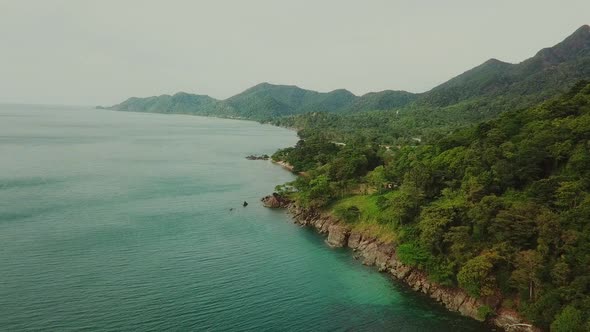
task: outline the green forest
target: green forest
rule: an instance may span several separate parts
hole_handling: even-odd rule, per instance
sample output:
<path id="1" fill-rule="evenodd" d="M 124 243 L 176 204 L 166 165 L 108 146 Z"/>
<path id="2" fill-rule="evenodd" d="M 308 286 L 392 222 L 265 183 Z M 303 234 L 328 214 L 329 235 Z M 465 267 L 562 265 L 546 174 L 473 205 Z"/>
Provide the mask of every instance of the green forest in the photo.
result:
<path id="1" fill-rule="evenodd" d="M 303 138 L 296 146 L 277 151 L 272 158 L 290 163 L 296 172 L 304 172 L 295 181 L 277 187 L 279 192 L 306 206 L 330 211 L 344 221 L 357 227 L 373 231 L 384 240 L 395 242 L 401 262 L 424 269 L 433 281 L 462 288 L 476 298 L 501 294 L 503 307 L 516 309 L 536 325 L 556 331 L 582 331 L 590 327 L 590 221 L 590 83 L 581 81 L 565 94 L 533 107 L 505 112 L 495 119 L 454 130 L 429 141 L 389 146 L 369 135 L 348 135 L 344 144 L 336 144 L 331 135 L 329 117 L 306 130 Z M 482 315 L 493 315 L 493 308 L 482 308 Z"/>

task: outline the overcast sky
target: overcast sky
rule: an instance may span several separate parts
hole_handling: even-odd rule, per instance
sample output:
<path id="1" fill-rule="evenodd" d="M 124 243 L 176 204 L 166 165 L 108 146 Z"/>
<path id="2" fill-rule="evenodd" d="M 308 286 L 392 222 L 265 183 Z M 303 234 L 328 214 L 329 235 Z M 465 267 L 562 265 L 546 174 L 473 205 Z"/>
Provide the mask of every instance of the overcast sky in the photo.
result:
<path id="1" fill-rule="evenodd" d="M 289 0 L 168 0 L 164 1 L 132 0 L 0 0 L 0 102 L 94 105 L 110 105 L 132 96 L 146 96 L 183 91 L 210 95 L 217 98 L 226 98 L 260 82 L 297 85 L 304 88 L 322 91 L 345 88 L 356 94 L 391 89 L 422 92 L 493 57 L 507 62 L 521 62 L 542 48 L 556 44 L 582 25 L 590 23 L 590 0 L 484 0 L 407 0 Z"/>

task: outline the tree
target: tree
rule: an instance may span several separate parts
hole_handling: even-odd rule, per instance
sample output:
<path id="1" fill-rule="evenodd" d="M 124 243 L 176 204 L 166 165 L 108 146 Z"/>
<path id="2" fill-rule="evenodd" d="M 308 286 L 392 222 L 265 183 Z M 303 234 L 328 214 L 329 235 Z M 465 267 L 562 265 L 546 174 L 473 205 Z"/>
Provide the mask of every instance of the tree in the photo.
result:
<path id="1" fill-rule="evenodd" d="M 420 231 L 420 240 L 424 247 L 429 249 L 436 254 L 446 254 L 445 241 L 445 236 L 453 226 L 460 226 L 464 221 L 466 215 L 467 203 L 464 196 L 459 192 L 448 190 L 443 190 L 443 197 L 436 202 L 423 209 L 419 219 L 418 228 Z"/>
<path id="2" fill-rule="evenodd" d="M 564 308 L 556 317 L 554 321 L 552 322 L 551 327 L 551 332 L 575 332 L 579 331 L 582 332 L 584 331 L 583 322 L 583 317 L 581 311 L 570 305 Z"/>
<path id="3" fill-rule="evenodd" d="M 460 270 L 457 276 L 457 281 L 459 282 L 459 286 L 466 290 L 471 295 L 475 297 L 488 296 L 494 294 L 497 288 L 495 276 L 493 274 L 494 263 L 498 258 L 497 254 L 491 252 L 487 252 L 469 260 Z"/>
<path id="4" fill-rule="evenodd" d="M 369 184 L 378 190 L 378 192 L 382 192 L 383 190 L 383 186 L 387 183 L 387 179 L 384 166 L 378 166 L 372 171 L 367 175 L 367 180 Z"/>
<path id="5" fill-rule="evenodd" d="M 519 253 L 517 255 L 514 263 L 516 268 L 512 273 L 511 278 L 519 288 L 528 288 L 529 298 L 530 301 L 534 301 L 535 297 L 535 287 L 540 284 L 538 273 L 542 263 L 542 256 L 537 252 L 533 250 L 527 250 Z"/>
<path id="6" fill-rule="evenodd" d="M 556 195 L 557 200 L 556 205 L 565 209 L 571 209 L 576 208 L 579 203 L 583 200 L 585 192 L 583 192 L 584 186 L 582 181 L 569 181 L 567 182 L 562 182 L 557 190 Z"/>
<path id="7" fill-rule="evenodd" d="M 398 223 L 405 224 L 413 221 L 420 211 L 420 207 L 424 199 L 424 192 L 417 187 L 414 182 L 405 181 L 400 187 L 397 193 L 392 200 L 391 206 L 397 215 Z"/>
<path id="8" fill-rule="evenodd" d="M 513 244 L 516 248 L 523 249 L 530 249 L 536 247 L 536 243 L 537 230 L 535 221 L 536 216 L 540 209 L 537 205 L 530 203 L 517 203 L 507 209 L 501 210 L 498 212 L 493 222 L 490 226 L 490 230 L 495 236 L 498 241 L 508 241 Z"/>
<path id="9" fill-rule="evenodd" d="M 551 270 L 551 276 L 553 280 L 553 284 L 560 286 L 563 286 L 567 284 L 571 270 L 567 262 L 563 261 L 560 261 L 555 264 Z"/>
<path id="10" fill-rule="evenodd" d="M 473 241 L 471 241 L 470 227 L 466 226 L 456 226 L 450 228 L 448 232 L 443 235 L 444 243 L 449 245 L 449 253 L 453 260 L 457 262 L 463 262 L 470 257 L 473 250 Z"/>
<path id="11" fill-rule="evenodd" d="M 434 253 L 440 254 L 444 253 L 444 237 L 448 228 L 450 228 L 453 221 L 452 212 L 436 206 L 431 206 L 425 209 L 424 209 L 420 216 L 420 220 L 418 226 L 420 230 L 420 243 Z"/>
<path id="12" fill-rule="evenodd" d="M 504 208 L 504 204 L 500 198 L 494 195 L 484 197 L 467 211 L 468 218 L 471 220 L 473 227 L 473 236 L 475 240 L 480 241 L 487 239 L 489 232 L 489 228 L 498 212 Z"/>
<path id="13" fill-rule="evenodd" d="M 303 205 L 316 207 L 320 207 L 326 205 L 332 197 L 332 190 L 330 184 L 326 175 L 319 175 L 313 178 L 303 177 L 301 176 L 291 183 L 298 191 L 298 197 Z"/>

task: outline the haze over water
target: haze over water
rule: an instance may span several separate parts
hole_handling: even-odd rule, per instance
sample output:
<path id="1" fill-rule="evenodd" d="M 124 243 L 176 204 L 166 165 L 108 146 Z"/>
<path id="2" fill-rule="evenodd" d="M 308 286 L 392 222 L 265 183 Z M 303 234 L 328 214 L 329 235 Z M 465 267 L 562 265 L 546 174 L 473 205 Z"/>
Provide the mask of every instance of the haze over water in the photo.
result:
<path id="1" fill-rule="evenodd" d="M 259 204 L 260 197 L 271 192 L 274 186 L 294 178 L 290 173 L 266 161 L 248 161 L 244 157 L 250 154 L 273 153 L 277 148 L 293 145 L 297 140 L 294 132 L 251 122 L 185 116 L 114 112 L 76 108 L 0 105 L 0 330 L 91 330 L 112 331 L 135 330 L 254 330 L 341 331 L 345 330 L 440 331 L 472 331 L 485 329 L 478 323 L 447 312 L 437 305 L 354 260 L 348 251 L 328 249 L 320 235 L 293 225 L 285 212 L 266 209 Z M 245 208 L 240 205 L 245 200 L 251 204 Z"/>

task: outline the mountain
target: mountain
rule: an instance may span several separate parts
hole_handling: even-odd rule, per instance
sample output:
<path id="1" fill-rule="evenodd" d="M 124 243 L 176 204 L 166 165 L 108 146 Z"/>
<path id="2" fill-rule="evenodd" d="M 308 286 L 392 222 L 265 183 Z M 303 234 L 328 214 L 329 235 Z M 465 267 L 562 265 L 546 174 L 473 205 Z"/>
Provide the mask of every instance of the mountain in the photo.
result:
<path id="1" fill-rule="evenodd" d="M 517 64 L 511 64 L 495 59 L 491 59 L 476 67 L 459 75 L 423 94 L 418 100 L 418 104 L 424 106 L 445 107 L 460 103 L 485 107 L 492 104 L 496 110 L 491 113 L 497 113 L 505 107 L 520 107 L 529 106 L 538 102 L 567 91 L 577 81 L 590 77 L 590 26 L 584 25 L 560 43 L 552 47 L 542 49 L 535 56 Z M 500 96 L 503 100 L 498 100 Z"/>
<path id="2" fill-rule="evenodd" d="M 144 98 L 140 98 L 132 97 L 121 103 L 108 108 L 113 110 L 124 111 L 141 112 L 164 113 L 196 114 L 203 115 L 231 114 L 231 110 L 226 109 L 218 100 L 206 95 L 200 95 L 192 94 L 181 92 L 172 95 L 163 95 Z"/>
<path id="3" fill-rule="evenodd" d="M 402 107 L 409 104 L 418 98 L 418 94 L 411 93 L 406 91 L 400 91 L 386 90 L 379 92 L 370 92 L 356 99 L 346 110 L 349 113 L 354 113 L 372 110 L 390 110 Z"/>
<path id="4" fill-rule="evenodd" d="M 325 93 L 302 89 L 296 86 L 280 85 L 275 85 L 267 83 L 261 83 L 247 90 L 224 101 L 227 104 L 234 108 L 244 117 L 251 117 L 258 116 L 273 117 L 297 114 L 314 111 L 320 111 L 335 112 L 343 110 L 351 104 L 357 97 L 349 91 L 343 89 Z"/>
<path id="5" fill-rule="evenodd" d="M 182 92 L 172 95 L 165 95 L 142 98 L 130 98 L 121 103 L 107 108 L 112 110 L 127 111 L 167 113 L 177 113 L 226 117 L 233 117 L 257 120 L 268 120 L 279 117 L 314 112 L 326 112 L 351 113 L 372 110 L 384 110 L 403 106 L 414 100 L 416 95 L 405 91 L 385 91 L 367 94 L 359 97 L 347 90 L 340 89 L 325 93 L 304 89 L 291 85 L 278 85 L 267 83 L 261 83 L 225 100 L 218 100 L 205 95 L 190 94 Z"/>
<path id="6" fill-rule="evenodd" d="M 170 113 L 183 113 L 223 117 L 232 117 L 264 121 L 268 121 L 289 116 L 304 116 L 309 113 L 324 112 L 349 116 L 374 111 L 384 111 L 397 110 L 393 114 L 411 118 L 404 123 L 415 127 L 473 123 L 492 118 L 503 111 L 528 107 L 564 92 L 580 80 L 590 78 L 590 26 L 584 25 L 557 45 L 540 50 L 536 55 L 518 64 L 513 64 L 494 59 L 489 60 L 424 93 L 416 94 L 404 91 L 389 90 L 369 93 L 359 97 L 344 89 L 324 93 L 300 88 L 296 86 L 261 83 L 225 100 L 218 100 L 207 96 L 182 93 L 144 98 L 131 98 L 120 104 L 108 108 L 115 110 Z M 385 122 L 398 120 L 387 112 L 383 114 Z M 391 128 L 399 129 L 399 123 Z"/>

